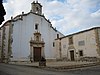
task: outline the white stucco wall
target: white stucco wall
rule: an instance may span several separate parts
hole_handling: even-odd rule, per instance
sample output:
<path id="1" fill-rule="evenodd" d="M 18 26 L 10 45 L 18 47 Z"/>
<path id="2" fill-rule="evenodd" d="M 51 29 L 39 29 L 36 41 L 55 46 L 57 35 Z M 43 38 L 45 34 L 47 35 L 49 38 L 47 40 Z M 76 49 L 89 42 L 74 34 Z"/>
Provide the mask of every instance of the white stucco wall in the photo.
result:
<path id="1" fill-rule="evenodd" d="M 55 31 L 50 27 L 50 23 L 46 21 L 43 17 L 36 15 L 32 13 L 28 14 L 30 15 L 24 16 L 23 15 L 23 20 L 19 20 L 15 22 L 12 23 L 14 23 L 13 30 L 13 38 L 12 49 L 13 59 L 15 60 L 19 59 L 17 60 L 27 60 L 28 57 L 30 53 L 30 45 L 29 40 L 30 42 L 31 37 L 33 37 L 33 33 L 37 30 L 35 30 L 35 25 L 36 23 L 39 24 L 38 28 L 39 28 L 38 30 L 41 34 L 41 39 L 42 37 L 45 43 L 45 48 L 44 46 L 45 50 L 45 53 L 46 59 L 54 59 L 55 57 L 55 50 L 53 50 L 53 44 L 54 40 L 57 36 L 57 34 L 60 34 L 60 36 L 64 36 L 63 35 Z"/>

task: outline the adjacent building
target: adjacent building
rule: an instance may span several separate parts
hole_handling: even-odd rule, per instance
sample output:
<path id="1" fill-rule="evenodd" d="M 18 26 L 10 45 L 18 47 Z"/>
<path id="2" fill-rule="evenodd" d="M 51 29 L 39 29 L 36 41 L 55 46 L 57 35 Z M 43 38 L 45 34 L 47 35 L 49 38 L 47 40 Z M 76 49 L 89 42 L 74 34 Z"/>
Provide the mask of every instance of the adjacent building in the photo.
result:
<path id="1" fill-rule="evenodd" d="M 65 59 L 73 61 L 75 60 L 79 60 L 83 58 L 100 58 L 100 27 L 95 27 L 87 30 L 82 31 L 69 35 L 65 36 L 55 40 L 56 46 L 55 48 L 57 53 L 56 55 L 57 57 L 55 58 L 60 59 L 67 58 Z"/>

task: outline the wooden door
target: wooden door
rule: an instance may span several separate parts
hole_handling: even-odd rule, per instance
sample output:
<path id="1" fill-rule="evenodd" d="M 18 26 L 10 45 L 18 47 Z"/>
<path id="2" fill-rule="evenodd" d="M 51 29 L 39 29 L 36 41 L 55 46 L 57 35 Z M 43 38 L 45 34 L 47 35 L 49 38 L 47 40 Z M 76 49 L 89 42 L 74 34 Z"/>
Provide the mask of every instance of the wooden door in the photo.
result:
<path id="1" fill-rule="evenodd" d="M 75 60 L 74 55 L 74 50 L 70 51 L 70 57 L 71 61 L 74 61 Z"/>
<path id="2" fill-rule="evenodd" d="M 41 57 L 41 47 L 34 47 L 34 61 L 36 62 L 40 61 Z"/>

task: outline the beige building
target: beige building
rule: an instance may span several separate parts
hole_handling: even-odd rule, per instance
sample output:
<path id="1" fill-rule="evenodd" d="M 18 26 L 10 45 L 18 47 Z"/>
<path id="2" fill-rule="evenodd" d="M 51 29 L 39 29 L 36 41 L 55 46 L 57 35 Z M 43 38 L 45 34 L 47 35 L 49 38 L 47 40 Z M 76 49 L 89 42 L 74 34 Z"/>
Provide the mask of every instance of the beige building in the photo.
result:
<path id="1" fill-rule="evenodd" d="M 58 59 L 65 59 L 73 61 L 76 60 L 82 60 L 83 57 L 85 61 L 87 57 L 88 58 L 91 59 L 91 57 L 94 61 L 94 58 L 99 58 L 100 56 L 100 27 L 94 27 L 96 28 L 87 29 L 89 30 L 80 31 L 80 32 L 65 36 L 66 37 L 62 37 L 60 38 L 55 40 L 56 57 Z"/>
<path id="2" fill-rule="evenodd" d="M 11 27 L 12 23 L 11 25 L 11 20 L 7 20 L 9 21 L 6 21 L 2 27 L 0 29 L 0 58 L 1 62 L 7 62 L 9 59 L 11 55 L 11 48 L 12 50 L 11 46 L 12 42 L 11 44 L 12 40 L 12 37 L 11 39 L 12 33 L 12 25 Z"/>

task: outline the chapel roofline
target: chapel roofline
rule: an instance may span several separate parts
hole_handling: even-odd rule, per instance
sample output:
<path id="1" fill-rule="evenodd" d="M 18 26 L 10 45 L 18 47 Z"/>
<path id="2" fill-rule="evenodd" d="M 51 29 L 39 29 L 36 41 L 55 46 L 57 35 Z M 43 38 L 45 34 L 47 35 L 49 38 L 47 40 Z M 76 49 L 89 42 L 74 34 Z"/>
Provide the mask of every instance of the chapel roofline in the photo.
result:
<path id="1" fill-rule="evenodd" d="M 47 18 L 43 15 L 45 14 L 41 15 L 36 13 L 34 13 L 31 11 L 25 14 L 22 12 L 23 13 L 18 15 L 14 17 L 13 18 L 14 22 L 18 20 L 21 20 L 22 16 L 26 16 L 30 14 L 30 13 L 43 17 L 47 22 L 51 23 L 49 19 L 45 19 Z M 15 19 L 16 19 L 16 20 L 15 21 Z"/>
<path id="2" fill-rule="evenodd" d="M 22 12 L 22 14 L 20 14 L 14 17 L 11 17 L 11 20 L 6 21 L 1 28 L 4 26 L 6 26 L 4 25 L 8 22 L 15 22 L 19 20 L 23 20 L 23 16 L 26 16 L 32 13 L 32 14 L 36 14 L 35 15 L 43 17 L 49 24 L 50 22 L 50 27 L 56 32 L 58 32 L 63 35 L 65 34 L 63 34 L 55 28 L 53 27 L 49 19 L 48 19 L 43 15 L 45 14 L 41 15 L 36 13 L 34 13 L 31 11 L 27 13 Z"/>
<path id="3" fill-rule="evenodd" d="M 5 26 L 9 26 L 6 24 L 11 22 L 11 20 L 7 20 L 0 28 L 4 27 Z"/>
<path id="4" fill-rule="evenodd" d="M 96 29 L 100 29 L 100 27 L 92 27 L 92 28 L 81 31 L 71 34 L 67 35 L 63 37 L 57 39 L 61 39 L 60 40 L 67 37 L 75 35 L 82 33 L 89 31 Z M 57 40 L 56 38 L 55 40 Z"/>

